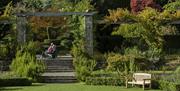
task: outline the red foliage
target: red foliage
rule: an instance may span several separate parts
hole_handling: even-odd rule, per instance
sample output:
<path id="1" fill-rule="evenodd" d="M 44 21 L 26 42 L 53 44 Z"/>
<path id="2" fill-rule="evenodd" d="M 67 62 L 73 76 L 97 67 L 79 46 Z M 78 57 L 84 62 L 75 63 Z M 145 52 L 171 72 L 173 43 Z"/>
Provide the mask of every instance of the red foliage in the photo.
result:
<path id="1" fill-rule="evenodd" d="M 141 11 L 141 1 L 137 0 L 131 0 L 131 11 L 134 13 L 140 11 Z"/>
<path id="2" fill-rule="evenodd" d="M 131 11 L 134 13 L 136 13 L 142 10 L 146 7 L 150 7 L 155 8 L 159 10 L 161 10 L 161 6 L 155 3 L 154 0 L 131 0 Z"/>

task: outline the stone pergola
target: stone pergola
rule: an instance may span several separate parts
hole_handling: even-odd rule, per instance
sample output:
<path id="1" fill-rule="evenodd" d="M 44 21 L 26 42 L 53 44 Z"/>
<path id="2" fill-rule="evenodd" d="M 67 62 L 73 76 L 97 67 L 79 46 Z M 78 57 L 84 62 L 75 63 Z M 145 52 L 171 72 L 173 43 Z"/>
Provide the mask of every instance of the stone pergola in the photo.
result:
<path id="1" fill-rule="evenodd" d="M 20 13 L 16 14 L 17 18 L 17 32 L 18 30 L 17 39 L 18 43 L 25 43 L 26 41 L 26 34 L 27 30 L 26 32 L 27 18 L 25 18 L 31 16 L 46 17 L 50 17 L 65 16 L 69 16 L 73 15 L 84 16 L 85 18 L 85 37 L 86 45 L 85 43 L 86 52 L 90 55 L 92 56 L 93 54 L 93 15 L 97 13 L 95 12 L 61 12 L 57 13 L 47 12 L 37 12 L 33 13 Z"/>
<path id="2" fill-rule="evenodd" d="M 16 14 L 17 18 L 16 25 L 17 23 L 17 29 L 18 33 L 17 38 L 18 43 L 25 43 L 26 41 L 26 27 L 27 21 L 26 17 L 33 16 L 52 17 L 50 16 L 68 16 L 75 15 L 84 16 L 85 18 L 85 32 L 86 30 L 85 37 L 86 43 L 85 47 L 87 52 L 89 55 L 93 55 L 93 25 L 94 23 L 99 24 L 104 24 L 108 23 L 103 20 L 98 20 L 94 21 L 93 19 L 93 15 L 94 15 L 98 12 L 83 12 L 85 13 L 81 12 L 61 12 L 57 13 L 43 12 L 36 12 L 34 13 L 20 13 Z M 15 23 L 14 21 L 4 20 L 0 20 L 0 24 L 10 24 Z M 169 22 L 169 24 L 178 25 L 180 25 L 180 20 L 176 20 L 176 21 Z M 116 23 L 112 23 L 115 24 L 121 24 L 125 22 L 118 22 Z M 127 23 L 134 23 L 130 21 L 130 22 Z"/>

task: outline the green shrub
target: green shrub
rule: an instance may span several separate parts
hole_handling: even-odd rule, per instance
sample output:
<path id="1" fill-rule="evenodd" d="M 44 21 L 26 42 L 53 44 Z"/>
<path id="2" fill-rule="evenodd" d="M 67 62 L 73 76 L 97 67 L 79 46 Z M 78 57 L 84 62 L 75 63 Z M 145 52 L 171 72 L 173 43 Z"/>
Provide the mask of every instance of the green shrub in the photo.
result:
<path id="1" fill-rule="evenodd" d="M 14 78 L 18 78 L 20 76 L 18 76 L 12 72 L 10 71 L 8 72 L 1 72 L 0 77 L 0 79 L 7 79 Z"/>
<path id="2" fill-rule="evenodd" d="M 176 11 L 177 9 L 177 7 L 178 9 L 180 5 L 180 1 L 176 0 L 176 2 L 169 3 L 164 6 L 163 8 L 172 12 Z"/>
<path id="3" fill-rule="evenodd" d="M 7 56 L 8 50 L 7 45 L 0 44 L 0 51 L 1 49 L 0 54 L 0 59 L 5 58 Z"/>
<path id="4" fill-rule="evenodd" d="M 25 78 L 10 78 L 6 79 L 0 79 L 0 86 L 28 86 L 32 85 L 32 83 L 29 79 Z"/>
<path id="5" fill-rule="evenodd" d="M 41 54 L 43 50 L 42 45 L 39 41 L 35 41 L 33 45 L 34 49 L 32 49 L 36 52 L 34 53 L 37 53 Z"/>
<path id="6" fill-rule="evenodd" d="M 170 75 L 166 76 L 159 81 L 160 85 L 160 88 L 165 91 L 180 91 L 180 67 L 179 67 L 174 71 L 175 72 Z"/>
<path id="7" fill-rule="evenodd" d="M 86 77 L 90 76 L 93 70 L 96 65 L 96 61 L 92 59 L 87 57 L 87 56 L 80 55 L 78 56 L 73 59 L 73 63 L 75 67 L 76 74 L 77 78 L 81 81 L 85 81 Z"/>
<path id="8" fill-rule="evenodd" d="M 44 42 L 44 44 L 50 44 L 51 42 L 51 40 L 49 39 L 45 39 Z"/>
<path id="9" fill-rule="evenodd" d="M 180 67 L 179 67 L 170 75 L 166 76 L 161 79 L 162 80 L 175 83 L 180 83 Z"/>
<path id="10" fill-rule="evenodd" d="M 159 80 L 160 85 L 160 89 L 162 89 L 164 91 L 180 91 L 180 84 L 175 83 L 161 80 L 160 82 Z"/>
<path id="11" fill-rule="evenodd" d="M 45 67 L 43 62 L 39 60 L 36 59 L 34 49 L 35 49 L 34 45 L 36 45 L 32 42 L 28 43 L 30 44 L 21 47 L 21 48 L 22 49 L 17 51 L 16 56 L 13 60 L 11 65 L 10 66 L 11 71 L 13 71 L 13 72 L 21 77 L 26 77 L 31 79 L 36 80 L 39 75 L 44 72 Z"/>
<path id="12" fill-rule="evenodd" d="M 19 46 L 21 47 L 17 49 L 20 50 L 23 52 L 28 52 L 34 55 L 38 52 L 41 51 L 41 47 L 39 46 L 41 46 L 39 42 L 36 41 L 36 42 L 31 41 L 27 43 L 21 46 Z"/>
<path id="13" fill-rule="evenodd" d="M 121 86 L 123 83 L 122 79 L 110 77 L 87 77 L 86 80 L 86 84 L 89 85 L 108 85 L 117 86 Z"/>
<path id="14" fill-rule="evenodd" d="M 95 52 L 92 54 L 94 54 L 93 58 L 97 61 L 97 66 L 96 64 L 95 70 L 100 70 L 108 68 L 107 67 L 107 62 L 104 54 L 101 53 L 97 51 L 93 51 Z"/>
<path id="15" fill-rule="evenodd" d="M 73 64 L 75 68 L 76 75 L 78 79 L 78 80 L 83 81 L 85 81 L 86 77 L 90 76 L 96 65 L 96 60 L 95 60 L 86 53 L 84 48 L 84 44 L 83 40 L 79 40 L 77 44 L 73 44 L 73 48 L 72 48 L 71 52 L 73 56 Z"/>
<path id="16" fill-rule="evenodd" d="M 108 70 L 115 71 L 127 72 L 131 71 L 132 72 L 137 70 L 137 66 L 135 62 L 135 57 L 132 55 L 123 55 L 114 53 L 110 53 L 107 58 L 108 65 L 107 68 Z"/>
<path id="17" fill-rule="evenodd" d="M 90 74 L 94 77 L 110 77 L 118 75 L 116 74 L 118 73 L 114 72 L 103 70 L 97 70 L 99 71 L 94 71 Z"/>

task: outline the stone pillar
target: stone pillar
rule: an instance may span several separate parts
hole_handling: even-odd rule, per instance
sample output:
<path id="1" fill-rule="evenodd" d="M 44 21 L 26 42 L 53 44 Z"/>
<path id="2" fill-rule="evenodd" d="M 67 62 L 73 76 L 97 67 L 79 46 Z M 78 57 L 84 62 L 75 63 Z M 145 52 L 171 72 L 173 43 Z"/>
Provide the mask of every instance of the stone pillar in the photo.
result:
<path id="1" fill-rule="evenodd" d="M 17 28 L 16 26 L 17 30 L 17 42 L 20 44 L 22 44 L 26 42 L 26 29 L 27 31 L 26 27 L 27 21 L 26 17 L 19 17 L 18 15 L 17 20 Z"/>
<path id="2" fill-rule="evenodd" d="M 86 16 L 85 17 L 85 39 L 86 37 L 85 42 L 85 46 L 87 53 L 91 56 L 93 56 L 93 16 L 89 15 L 88 15 Z"/>

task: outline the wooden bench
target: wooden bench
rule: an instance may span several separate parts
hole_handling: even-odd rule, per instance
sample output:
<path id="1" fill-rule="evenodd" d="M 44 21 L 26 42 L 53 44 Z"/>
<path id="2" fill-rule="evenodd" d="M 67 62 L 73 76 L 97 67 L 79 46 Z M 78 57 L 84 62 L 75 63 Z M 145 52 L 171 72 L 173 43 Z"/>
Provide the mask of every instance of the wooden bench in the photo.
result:
<path id="1" fill-rule="evenodd" d="M 134 72 L 133 77 L 131 80 L 133 81 L 129 82 L 128 80 L 130 79 L 126 79 L 126 89 L 128 86 L 128 84 L 132 84 L 132 86 L 137 85 L 142 85 L 144 91 L 145 87 L 145 85 L 149 85 L 149 88 L 151 88 L 151 74 L 145 73 L 135 73 Z"/>

